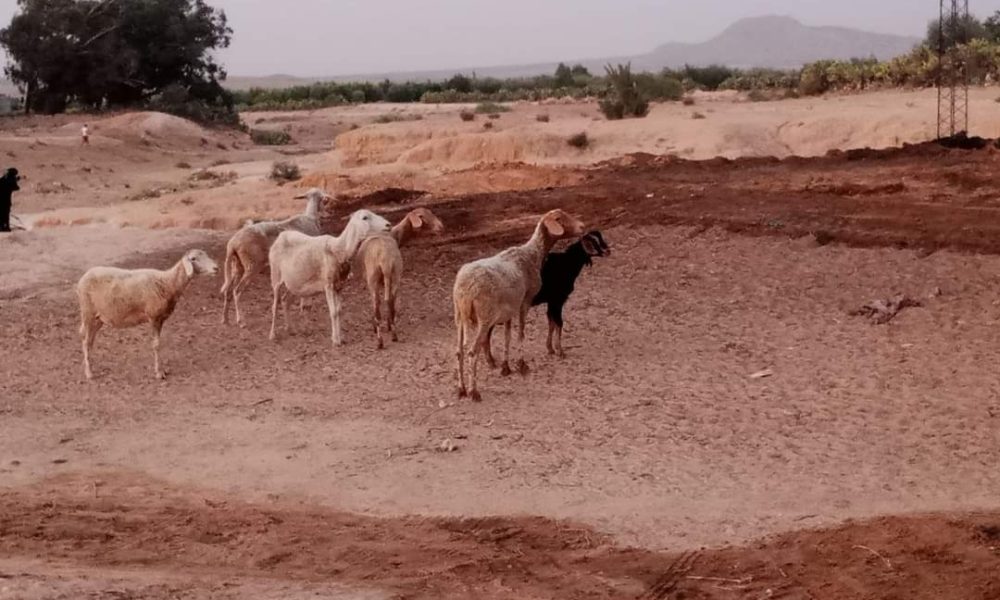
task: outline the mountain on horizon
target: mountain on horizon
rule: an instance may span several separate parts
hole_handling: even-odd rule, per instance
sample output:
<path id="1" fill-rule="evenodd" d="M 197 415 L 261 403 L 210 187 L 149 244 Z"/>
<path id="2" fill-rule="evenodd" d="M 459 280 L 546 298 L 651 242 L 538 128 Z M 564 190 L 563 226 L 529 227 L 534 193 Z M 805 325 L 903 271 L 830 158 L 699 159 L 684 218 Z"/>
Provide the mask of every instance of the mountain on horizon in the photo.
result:
<path id="1" fill-rule="evenodd" d="M 659 46 L 650 53 L 632 58 L 634 67 L 641 69 L 661 69 L 665 67 L 681 67 L 687 64 L 698 66 L 718 64 L 739 68 L 763 67 L 778 68 L 798 68 L 805 64 L 819 60 L 875 57 L 883 61 L 905 53 L 921 42 L 919 38 L 895 35 L 872 33 L 844 27 L 820 26 L 807 26 L 789 16 L 764 16 L 744 19 L 733 24 L 717 36 L 705 42 L 692 44 L 670 43 Z"/>

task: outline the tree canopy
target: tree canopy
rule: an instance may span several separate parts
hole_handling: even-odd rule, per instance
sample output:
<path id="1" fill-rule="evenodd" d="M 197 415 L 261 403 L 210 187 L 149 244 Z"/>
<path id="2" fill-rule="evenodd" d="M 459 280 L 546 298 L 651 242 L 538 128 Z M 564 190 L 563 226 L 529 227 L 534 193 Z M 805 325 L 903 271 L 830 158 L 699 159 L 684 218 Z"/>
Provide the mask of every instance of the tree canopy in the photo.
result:
<path id="1" fill-rule="evenodd" d="M 201 0 L 18 0 L 19 11 L 8 26 L 0 31 L 0 43 L 8 52 L 10 60 L 5 73 L 25 92 L 25 110 L 52 113 L 64 111 L 71 102 L 91 108 L 130 106 L 166 100 L 183 105 L 190 103 L 232 109 L 232 99 L 219 83 L 227 75 L 209 53 L 213 50 L 228 47 L 232 33 L 224 12 L 213 8 Z"/>

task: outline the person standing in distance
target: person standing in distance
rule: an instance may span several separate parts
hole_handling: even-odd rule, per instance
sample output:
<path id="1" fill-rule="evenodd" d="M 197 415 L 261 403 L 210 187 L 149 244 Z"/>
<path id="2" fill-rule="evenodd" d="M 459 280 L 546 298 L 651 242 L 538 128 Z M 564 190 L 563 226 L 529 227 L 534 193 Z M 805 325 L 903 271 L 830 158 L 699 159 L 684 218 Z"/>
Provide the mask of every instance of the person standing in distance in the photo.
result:
<path id="1" fill-rule="evenodd" d="M 88 126 L 85 122 L 81 129 L 81 137 L 83 145 L 89 145 L 89 130 Z"/>
<path id="2" fill-rule="evenodd" d="M 9 168 L 0 178 L 0 232 L 10 232 L 10 216 L 13 192 L 19 190 L 18 182 L 20 177 L 16 168 Z"/>

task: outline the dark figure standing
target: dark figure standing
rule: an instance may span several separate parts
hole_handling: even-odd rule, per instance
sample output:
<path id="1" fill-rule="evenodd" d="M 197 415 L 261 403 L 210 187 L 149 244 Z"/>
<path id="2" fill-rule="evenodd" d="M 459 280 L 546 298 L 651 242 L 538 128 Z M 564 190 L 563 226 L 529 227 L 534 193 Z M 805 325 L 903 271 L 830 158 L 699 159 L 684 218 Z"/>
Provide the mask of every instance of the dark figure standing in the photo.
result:
<path id="1" fill-rule="evenodd" d="M 0 179 L 0 232 L 10 232 L 10 215 L 12 203 L 12 193 L 19 190 L 18 182 L 20 177 L 16 168 L 9 168 Z"/>

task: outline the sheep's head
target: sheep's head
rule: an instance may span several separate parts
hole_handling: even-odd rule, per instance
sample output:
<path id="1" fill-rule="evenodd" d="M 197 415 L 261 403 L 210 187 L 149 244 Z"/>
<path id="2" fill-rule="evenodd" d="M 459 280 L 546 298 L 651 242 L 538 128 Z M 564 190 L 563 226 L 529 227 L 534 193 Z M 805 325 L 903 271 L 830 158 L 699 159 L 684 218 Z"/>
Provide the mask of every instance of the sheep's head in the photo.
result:
<path id="1" fill-rule="evenodd" d="M 407 214 L 406 218 L 414 230 L 421 231 L 425 231 L 436 234 L 440 233 L 444 230 L 444 226 L 440 219 L 428 209 L 420 207 Z"/>
<path id="2" fill-rule="evenodd" d="M 295 199 L 306 199 L 310 204 L 315 202 L 317 208 L 320 208 L 324 202 L 333 200 L 333 196 L 327 193 L 323 190 L 319 188 L 311 188 L 310 190 L 302 194 L 295 196 Z"/>
<path id="3" fill-rule="evenodd" d="M 218 269 L 217 263 L 205 252 L 199 249 L 193 249 L 184 254 L 182 261 L 183 265 L 188 276 L 192 276 L 198 274 L 204 274 L 213 275 L 217 273 Z"/>
<path id="4" fill-rule="evenodd" d="M 348 222 L 347 228 L 351 228 L 356 230 L 363 237 L 374 234 L 383 233 L 387 232 L 391 230 L 391 224 L 384 218 L 368 210 L 363 209 L 357 211 L 352 214 Z"/>
<path id="5" fill-rule="evenodd" d="M 611 255 L 611 250 L 609 246 L 605 241 L 600 231 L 595 230 L 588 233 L 580 239 L 580 243 L 589 256 L 594 257 L 605 257 Z"/>
<path id="6" fill-rule="evenodd" d="M 579 220 L 560 209 L 555 209 L 545 214 L 541 219 L 540 224 L 549 239 L 554 241 L 573 237 L 577 237 L 583 234 L 584 230 L 584 224 Z"/>

